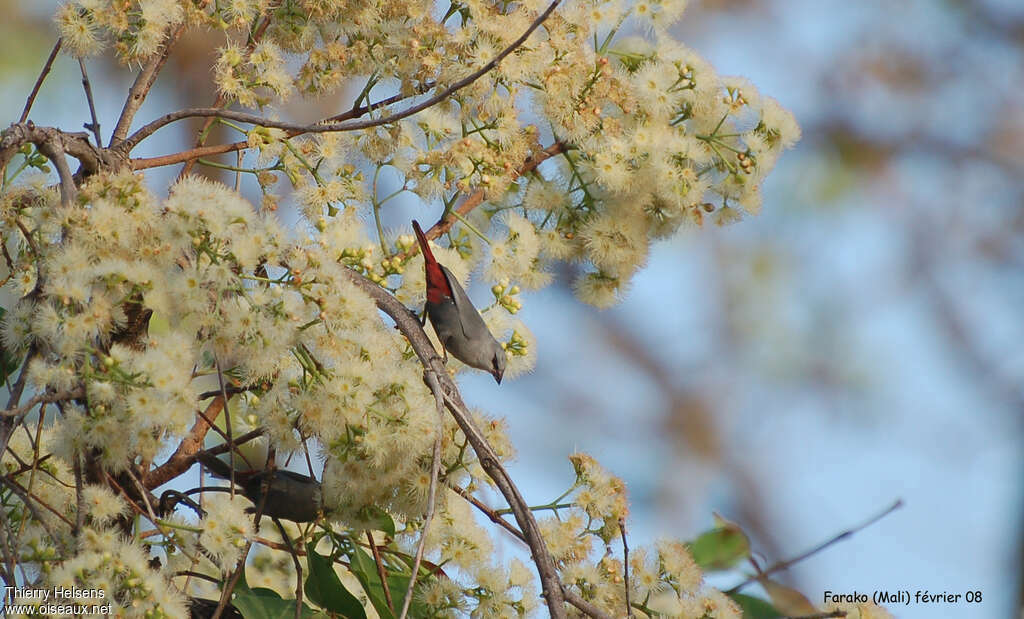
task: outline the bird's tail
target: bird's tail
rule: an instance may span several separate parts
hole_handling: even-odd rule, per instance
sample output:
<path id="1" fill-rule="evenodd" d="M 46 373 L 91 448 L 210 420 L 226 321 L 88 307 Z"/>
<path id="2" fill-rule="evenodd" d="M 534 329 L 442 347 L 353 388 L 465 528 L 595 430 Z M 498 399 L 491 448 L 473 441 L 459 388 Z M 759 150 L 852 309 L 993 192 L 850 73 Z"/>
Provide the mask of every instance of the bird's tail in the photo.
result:
<path id="1" fill-rule="evenodd" d="M 203 452 L 199 452 L 196 457 L 198 461 L 202 463 L 213 475 L 223 479 L 231 479 L 231 468 L 229 464 L 210 454 Z"/>

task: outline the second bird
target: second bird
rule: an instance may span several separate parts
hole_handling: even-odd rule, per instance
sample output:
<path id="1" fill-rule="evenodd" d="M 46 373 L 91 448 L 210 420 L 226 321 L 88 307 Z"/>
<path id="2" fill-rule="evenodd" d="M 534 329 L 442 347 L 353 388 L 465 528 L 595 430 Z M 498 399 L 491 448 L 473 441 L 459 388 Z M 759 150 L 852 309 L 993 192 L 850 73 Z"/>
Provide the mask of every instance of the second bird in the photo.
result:
<path id="1" fill-rule="evenodd" d="M 426 281 L 426 313 L 444 349 L 466 365 L 486 371 L 500 384 L 506 365 L 506 352 L 490 332 L 482 318 L 453 274 L 436 260 L 429 247 L 428 242 L 418 222 L 414 220 L 412 224 L 424 258 Z"/>

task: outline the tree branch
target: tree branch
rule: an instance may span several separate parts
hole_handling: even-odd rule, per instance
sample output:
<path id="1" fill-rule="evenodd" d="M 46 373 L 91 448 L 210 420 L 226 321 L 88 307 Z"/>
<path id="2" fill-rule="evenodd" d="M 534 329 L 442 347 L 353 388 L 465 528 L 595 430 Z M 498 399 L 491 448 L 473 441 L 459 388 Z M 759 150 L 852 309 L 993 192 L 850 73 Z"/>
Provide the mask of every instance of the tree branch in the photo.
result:
<path id="1" fill-rule="evenodd" d="M 108 148 L 118 146 L 124 139 L 136 114 L 146 99 L 157 77 L 167 60 L 171 49 L 186 28 L 184 21 L 168 38 L 161 51 L 154 55 L 139 74 L 131 87 L 120 116 L 113 132 Z"/>
<path id="2" fill-rule="evenodd" d="M 22 123 L 26 122 L 30 113 L 31 109 L 45 79 L 49 73 L 62 44 L 62 39 L 58 38 L 36 81 L 23 109 L 18 123 Z"/>
<path id="3" fill-rule="evenodd" d="M 93 95 L 85 64 L 83 59 L 79 57 L 78 61 L 82 77 L 83 88 L 86 95 L 91 117 L 91 123 L 85 125 L 85 128 L 93 132 L 97 146 L 102 144 L 100 125 L 96 111 Z"/>
<path id="4" fill-rule="evenodd" d="M 233 143 L 208 146 L 200 146 L 184 151 L 167 155 L 147 158 L 131 159 L 132 170 L 140 170 L 186 162 L 206 156 L 238 151 L 249 147 L 248 141 L 238 141 Z M 348 111 L 326 119 L 325 122 L 337 122 L 361 116 L 368 112 L 383 106 L 414 96 L 398 94 L 375 103 L 354 107 Z M 126 141 L 132 144 L 130 149 L 147 136 L 140 137 L 137 141 L 133 141 L 135 137 L 134 135 Z M 424 86 L 425 89 L 434 85 L 431 83 Z M 297 133 L 289 133 L 289 137 L 294 137 Z M 422 94 L 421 91 L 414 94 Z"/>
<path id="5" fill-rule="evenodd" d="M 0 411 L 0 416 L 11 417 L 17 417 L 27 412 L 37 404 L 59 402 L 84 397 L 84 388 L 80 387 L 75 388 L 52 393 L 48 393 L 35 396 L 23 405 Z"/>
<path id="6" fill-rule="evenodd" d="M 198 417 L 188 435 L 184 438 L 175 451 L 163 465 L 146 474 L 143 485 L 151 490 L 167 482 L 190 468 L 194 461 L 194 456 L 201 448 L 206 435 L 212 427 L 212 420 L 215 420 L 225 405 L 224 397 L 218 396 L 210 402 L 202 416 Z"/>
<path id="7" fill-rule="evenodd" d="M 778 562 L 773 565 L 724 592 L 728 595 L 736 593 L 746 586 L 762 579 L 773 573 L 787 569 L 793 565 L 821 551 L 838 542 L 850 537 L 859 531 L 877 522 L 903 505 L 902 499 L 898 499 L 888 508 L 859 525 L 845 531 L 801 554 L 790 559 Z"/>
<path id="8" fill-rule="evenodd" d="M 557 7 L 561 0 L 555 0 L 537 18 L 523 34 L 484 66 L 435 95 L 406 109 L 380 118 L 351 122 L 332 122 L 309 124 L 302 124 L 271 120 L 255 114 L 222 109 L 218 107 L 198 108 L 190 108 L 170 113 L 149 123 L 138 130 L 121 145 L 122 152 L 128 152 L 141 141 L 159 129 L 174 122 L 189 118 L 220 118 L 270 128 L 282 129 L 297 135 L 308 133 L 340 132 L 364 129 L 389 124 L 413 115 L 443 101 L 461 89 L 471 84 L 494 68 L 506 57 L 520 47 Z"/>
<path id="9" fill-rule="evenodd" d="M 32 122 L 12 124 L 0 133 L 0 167 L 5 166 L 23 144 L 32 143 L 41 149 L 50 148 L 51 152 L 60 152 L 73 157 L 81 163 L 83 173 L 90 174 L 102 168 L 118 168 L 127 164 L 127 159 L 117 151 L 97 147 L 90 143 L 89 134 L 82 132 L 66 132 L 56 128 L 37 126 Z"/>
<path id="10" fill-rule="evenodd" d="M 457 387 L 449 375 L 414 313 L 382 288 L 350 268 L 344 271 L 349 279 L 375 301 L 376 305 L 396 322 L 396 326 L 405 336 L 427 371 L 433 371 L 440 382 L 446 405 L 474 449 L 483 468 L 509 503 L 518 524 L 531 551 L 539 576 L 550 615 L 559 619 L 566 617 L 562 588 L 556 572 L 554 562 L 544 542 L 528 504 L 521 495 L 483 434 L 476 425 L 462 400 Z"/>

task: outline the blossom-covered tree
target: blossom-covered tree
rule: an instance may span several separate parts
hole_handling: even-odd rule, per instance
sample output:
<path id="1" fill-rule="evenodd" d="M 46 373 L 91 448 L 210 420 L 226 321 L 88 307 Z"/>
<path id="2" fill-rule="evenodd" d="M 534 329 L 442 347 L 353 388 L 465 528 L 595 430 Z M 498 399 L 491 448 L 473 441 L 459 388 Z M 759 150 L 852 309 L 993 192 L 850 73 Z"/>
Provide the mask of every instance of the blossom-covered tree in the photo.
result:
<path id="1" fill-rule="evenodd" d="M 478 267 L 494 298 L 481 313 L 509 355 L 508 378 L 532 369 L 539 345 L 518 315 L 522 292 L 550 285 L 558 262 L 577 264 L 579 300 L 603 308 L 613 304 L 646 261 L 651 243 L 686 225 L 729 224 L 761 209 L 760 183 L 800 133 L 793 116 L 743 78 L 725 77 L 667 33 L 686 2 L 423 0 L 78 0 L 62 5 L 55 18 L 60 37 L 19 119 L 0 135 L 0 163 L 5 169 L 0 205 L 7 287 L 18 299 L 4 310 L 2 364 L 10 395 L 0 427 L 3 456 L 0 569 L 7 584 L 103 590 L 126 617 L 323 612 L 347 617 L 571 615 L 708 617 L 773 616 L 770 603 L 705 584 L 703 571 L 731 568 L 750 555 L 744 534 L 727 521 L 689 543 L 668 541 L 629 550 L 625 485 L 586 454 L 573 454 L 565 494 L 545 506 L 528 506 L 501 463 L 515 454 L 502 422 L 464 405 L 453 376 L 466 369 L 451 357 L 445 367 L 415 313 L 424 303 L 423 264 L 410 234 L 386 232 L 380 217 L 398 195 L 411 196 L 437 218 L 427 232 L 438 258 L 464 283 Z M 94 110 L 87 134 L 32 123 L 31 105 L 59 51 L 77 59 L 92 103 L 85 60 L 109 49 L 137 75 L 107 143 Z M 212 105 L 175 111 L 141 125 L 136 115 L 186 28 L 221 41 L 211 75 L 219 93 Z M 206 119 L 194 148 L 137 158 L 132 152 L 163 126 L 194 118 Z M 292 96 L 340 101 L 354 84 L 358 91 L 335 116 L 316 121 L 279 120 L 276 111 Z M 230 493 L 185 493 L 199 461 L 220 457 Z M 498 563 L 492 552 L 499 529 L 528 545 L 534 570 L 517 559 Z M 173 186 L 155 187 L 143 170 L 183 165 Z M 235 189 L 194 174 L 197 164 L 235 173 Z M 237 131 L 237 141 L 206 143 L 214 124 Z M 296 496 L 312 517 L 281 516 Z M 275 476 L 272 471 L 300 462 L 308 475 Z M 400 181 L 388 196 L 379 191 L 381 171 Z M 490 507 L 483 492 L 493 487 L 509 507 Z M 242 184 L 261 192 L 257 204 L 242 197 Z M 209 158 L 237 152 L 231 165 Z M 864 617 L 878 609 L 852 605 Z"/>

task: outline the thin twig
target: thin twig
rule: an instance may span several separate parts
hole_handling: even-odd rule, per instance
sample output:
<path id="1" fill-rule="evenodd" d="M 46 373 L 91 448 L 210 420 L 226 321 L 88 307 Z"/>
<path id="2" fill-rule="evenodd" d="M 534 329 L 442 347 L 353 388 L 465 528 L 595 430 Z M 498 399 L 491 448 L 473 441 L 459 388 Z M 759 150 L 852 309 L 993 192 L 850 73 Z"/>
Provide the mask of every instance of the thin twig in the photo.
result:
<path id="1" fill-rule="evenodd" d="M 444 429 L 444 398 L 438 378 L 433 369 L 426 369 L 425 374 L 425 379 L 434 395 L 438 419 L 432 453 L 430 482 L 429 483 L 427 509 L 415 556 L 408 588 L 405 595 L 399 619 L 405 619 L 410 605 L 431 522 L 434 515 L 436 499 L 436 493 L 441 461 L 441 442 Z"/>
<path id="2" fill-rule="evenodd" d="M 85 125 L 85 128 L 93 132 L 97 145 L 102 145 L 100 125 L 96 111 L 94 100 L 89 78 L 88 77 L 84 61 L 82 58 L 78 58 L 82 79 L 83 86 L 86 96 L 91 116 L 91 123 Z"/>
<path id="3" fill-rule="evenodd" d="M 131 166 L 133 170 L 140 170 L 182 163 L 208 156 L 249 149 L 248 141 L 238 141 L 233 143 L 207 146 L 199 146 L 182 152 L 161 156 L 132 159 Z M 407 95 L 400 94 L 372 103 L 359 107 L 355 107 L 346 112 L 327 118 L 322 122 L 336 122 L 359 117 L 375 109 L 420 94 L 435 85 L 431 82 L 426 84 L 415 93 Z M 134 135 L 124 142 L 130 146 L 129 150 L 147 136 L 143 136 L 136 141 Z M 288 137 L 295 137 L 298 133 L 290 132 Z"/>
<path id="4" fill-rule="evenodd" d="M 230 470 L 230 479 L 231 497 L 234 498 L 235 478 L 235 452 L 232 435 L 230 411 L 230 407 L 226 404 L 224 408 L 225 422 L 225 427 L 227 435 L 227 440 Z M 216 365 L 218 383 L 223 400 L 227 403 L 228 399 L 226 391 L 219 359 L 215 356 L 214 360 Z"/>
<path id="5" fill-rule="evenodd" d="M 229 441 L 229 435 L 215 424 L 213 419 L 206 418 L 203 412 L 197 411 L 197 415 L 203 417 L 210 425 L 212 430 L 226 441 L 223 445 L 224 452 L 228 452 L 230 446 L 230 451 L 241 458 L 244 463 L 249 469 L 253 470 L 257 468 L 245 455 L 236 449 L 237 445 L 237 441 L 233 440 Z"/>
<path id="6" fill-rule="evenodd" d="M 58 38 L 47 59 L 41 71 L 26 102 L 18 123 L 24 123 L 28 119 L 31 109 L 45 79 L 49 73 L 62 44 L 62 39 Z"/>
<path id="7" fill-rule="evenodd" d="M 9 396 L 7 406 L 7 411 L 17 407 L 20 401 L 26 381 L 29 367 L 38 353 L 38 346 L 35 343 L 31 344 L 20 369 L 19 375 L 14 384 L 9 390 Z M 4 416 L 0 418 L 0 454 L 6 451 L 14 429 L 14 418 Z"/>
<path id="8" fill-rule="evenodd" d="M 158 519 L 149 497 L 149 493 L 141 482 L 132 472 L 130 468 L 125 470 L 126 473 L 136 487 L 144 504 L 145 504 L 148 515 L 155 525 L 159 527 Z"/>
<path id="9" fill-rule="evenodd" d="M 4 575 L 5 582 L 13 583 L 14 579 L 16 562 L 13 550 L 14 546 L 14 542 L 11 538 L 13 531 L 11 530 L 6 508 L 0 507 L 0 545 L 2 545 L 3 555 L 6 568 Z"/>
<path id="10" fill-rule="evenodd" d="M 787 569 L 793 565 L 821 551 L 838 542 L 848 538 L 885 517 L 903 505 L 902 499 L 898 499 L 890 506 L 883 511 L 864 522 L 839 534 L 803 553 L 790 559 L 778 562 L 773 565 L 724 592 L 727 596 L 736 593 L 746 586 L 762 579 L 773 573 Z"/>
<path id="11" fill-rule="evenodd" d="M 302 572 L 302 568 L 295 548 L 290 539 L 285 528 L 279 518 L 275 517 L 272 519 L 278 529 L 289 552 L 292 557 L 297 576 L 295 618 L 301 619 L 301 613 L 303 601 Z"/>
<path id="12" fill-rule="evenodd" d="M 73 523 L 59 511 L 37 497 L 31 494 L 17 482 L 4 476 L 0 476 L 0 481 L 8 486 L 22 501 L 30 511 L 37 522 L 44 528 L 51 539 L 55 540 L 59 539 L 38 510 L 36 503 L 42 506 L 52 513 L 69 526 L 73 528 Z"/>
<path id="13" fill-rule="evenodd" d="M 560 4 L 561 0 L 555 0 L 537 18 L 523 34 L 484 66 L 435 95 L 406 109 L 382 117 L 353 122 L 332 122 L 320 124 L 302 124 L 271 120 L 259 115 L 221 109 L 220 107 L 190 108 L 168 114 L 145 125 L 125 141 L 128 152 L 139 142 L 167 124 L 189 118 L 219 118 L 252 124 L 268 128 L 275 128 L 293 132 L 297 134 L 353 131 L 380 126 L 396 122 L 442 102 L 495 68 L 503 59 L 520 47 Z"/>
<path id="14" fill-rule="evenodd" d="M 386 602 L 388 607 L 392 614 L 394 614 L 394 606 L 389 584 L 387 580 L 382 558 L 379 550 L 372 535 L 372 531 L 368 529 L 366 535 L 376 566 L 378 576 L 381 582 Z"/>
<path id="15" fill-rule="evenodd" d="M 182 152 L 156 157 L 132 159 L 131 166 L 133 170 L 139 170 L 176 164 L 207 156 L 246 149 L 250 146 L 246 140 L 232 143 L 198 147 Z"/>
<path id="16" fill-rule="evenodd" d="M 39 403 L 46 403 L 61 402 L 83 397 L 85 392 L 83 387 L 75 387 L 77 388 L 63 390 L 58 392 L 38 395 L 33 397 L 23 405 L 10 409 L 0 411 L 0 416 L 11 417 L 17 417 L 26 413 Z"/>
<path id="17" fill-rule="evenodd" d="M 77 541 L 84 525 L 85 513 L 84 483 L 82 473 L 80 453 L 76 450 L 72 455 L 74 459 L 73 466 L 73 472 L 75 481 L 76 499 L 76 518 L 72 533 Z"/>
<path id="18" fill-rule="evenodd" d="M 197 415 L 197 419 L 189 433 L 181 442 L 175 451 L 164 464 L 146 474 L 145 485 L 148 489 L 156 488 L 182 473 L 192 466 L 194 460 L 194 456 L 202 447 L 204 438 L 212 426 L 212 422 L 218 416 L 225 405 L 225 400 L 221 395 L 210 402 L 202 416 Z"/>
<path id="19" fill-rule="evenodd" d="M 629 549 L 627 539 L 625 521 L 621 516 L 618 521 L 622 541 L 623 551 L 623 575 L 625 596 L 626 616 L 631 619 L 635 616 L 634 615 L 630 600 L 629 558 Z"/>
<path id="20" fill-rule="evenodd" d="M 465 489 L 453 484 L 448 484 L 449 488 L 469 502 L 496 524 L 500 526 L 519 540 L 525 543 L 525 538 L 521 532 L 505 520 L 494 510 L 484 504 Z"/>

